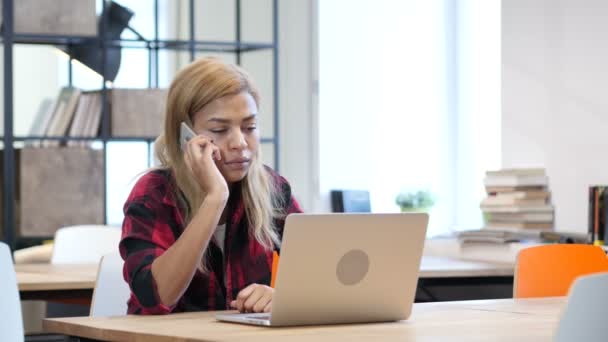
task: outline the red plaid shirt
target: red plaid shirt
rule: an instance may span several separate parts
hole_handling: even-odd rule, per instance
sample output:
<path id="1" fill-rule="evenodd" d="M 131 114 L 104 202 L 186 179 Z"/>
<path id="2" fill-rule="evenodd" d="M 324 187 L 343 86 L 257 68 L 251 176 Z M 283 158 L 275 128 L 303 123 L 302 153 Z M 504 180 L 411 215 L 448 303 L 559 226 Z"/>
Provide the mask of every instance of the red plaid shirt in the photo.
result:
<path id="1" fill-rule="evenodd" d="M 238 189 L 233 189 L 227 205 L 228 210 L 225 243 L 225 266 L 222 253 L 212 238 L 208 246 L 209 265 L 209 274 L 204 274 L 197 270 L 186 291 L 176 304 L 170 307 L 161 304 L 156 284 L 151 271 L 152 262 L 174 244 L 185 229 L 184 217 L 176 199 L 176 186 L 169 170 L 154 170 L 142 176 L 135 185 L 124 206 L 125 217 L 122 229 L 122 237 L 119 247 L 121 256 L 125 260 L 123 275 L 132 290 L 128 305 L 128 314 L 164 314 L 172 312 L 218 310 L 226 310 L 239 291 L 252 283 L 270 285 L 272 258 L 272 251 L 265 250 L 254 238 L 250 237 L 243 204 Z M 301 212 L 298 202 L 292 197 L 290 187 L 287 180 L 268 168 L 277 184 L 285 206 L 284 213 Z M 281 238 L 285 220 L 276 220 L 276 224 Z"/>

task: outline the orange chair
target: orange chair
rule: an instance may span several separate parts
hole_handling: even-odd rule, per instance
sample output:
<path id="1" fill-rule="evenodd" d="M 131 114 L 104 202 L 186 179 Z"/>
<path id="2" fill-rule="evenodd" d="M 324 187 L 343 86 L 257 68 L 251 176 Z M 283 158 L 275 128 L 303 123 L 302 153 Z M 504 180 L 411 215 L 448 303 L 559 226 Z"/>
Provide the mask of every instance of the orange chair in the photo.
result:
<path id="1" fill-rule="evenodd" d="M 601 272 L 608 272 L 608 259 L 605 252 L 599 247 L 590 245 L 574 244 L 555 244 L 526 248 L 519 253 L 515 271 L 513 296 L 516 298 L 566 296 L 571 285 L 578 276 Z"/>
<path id="2" fill-rule="evenodd" d="M 275 286 L 276 277 L 278 266 L 279 260 L 279 256 L 277 252 L 275 250 L 273 253 L 273 257 L 271 275 L 271 285 L 270 285 L 273 289 Z"/>

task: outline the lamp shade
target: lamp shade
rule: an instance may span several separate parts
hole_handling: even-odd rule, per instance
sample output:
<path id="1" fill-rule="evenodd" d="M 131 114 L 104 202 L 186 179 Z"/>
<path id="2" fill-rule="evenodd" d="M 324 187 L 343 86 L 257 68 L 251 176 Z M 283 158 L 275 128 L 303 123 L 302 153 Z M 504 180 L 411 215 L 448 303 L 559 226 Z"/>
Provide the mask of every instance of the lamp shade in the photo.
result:
<path id="1" fill-rule="evenodd" d="M 68 47 L 67 52 L 72 58 L 79 61 L 102 76 L 107 80 L 114 81 L 119 70 L 121 59 L 121 49 L 119 46 L 115 47 L 109 47 L 105 49 L 106 56 L 105 65 L 105 76 L 103 68 L 103 60 L 104 48 L 98 44 L 94 45 L 82 44 Z M 114 2 L 110 1 L 106 6 L 104 13 L 104 17 L 100 17 L 98 23 L 98 31 L 104 40 L 112 40 L 119 39 L 124 29 L 128 27 L 129 22 L 134 13 L 133 11 Z M 101 29 L 105 18 L 105 25 L 105 29 Z"/>

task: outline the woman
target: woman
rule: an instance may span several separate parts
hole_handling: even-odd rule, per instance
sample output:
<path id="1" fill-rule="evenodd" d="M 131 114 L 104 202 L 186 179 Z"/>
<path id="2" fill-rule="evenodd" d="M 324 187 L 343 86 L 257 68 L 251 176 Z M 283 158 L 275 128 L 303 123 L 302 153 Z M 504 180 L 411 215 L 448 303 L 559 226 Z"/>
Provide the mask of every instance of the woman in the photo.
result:
<path id="1" fill-rule="evenodd" d="M 168 94 L 163 134 L 156 140 L 156 154 L 162 166 L 147 173 L 138 180 L 124 206 L 125 216 L 120 251 L 125 262 L 123 274 L 131 289 L 127 312 L 138 314 L 157 314 L 185 311 L 236 309 L 242 312 L 267 312 L 271 310 L 273 289 L 269 287 L 273 250 L 279 249 L 285 215 L 301 211 L 286 180 L 269 168 L 262 165 L 259 146 L 258 114 L 259 94 L 250 77 L 240 68 L 213 58 L 205 58 L 194 62 L 178 73 L 172 83 Z M 184 121 L 197 135 L 181 148 L 179 142 L 180 125 Z"/>

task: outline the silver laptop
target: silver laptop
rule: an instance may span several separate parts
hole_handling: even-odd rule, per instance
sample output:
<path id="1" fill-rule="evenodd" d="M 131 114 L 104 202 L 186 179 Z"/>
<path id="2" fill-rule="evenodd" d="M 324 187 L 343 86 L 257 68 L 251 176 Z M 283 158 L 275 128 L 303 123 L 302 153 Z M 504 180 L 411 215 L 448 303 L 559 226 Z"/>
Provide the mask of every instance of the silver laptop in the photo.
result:
<path id="1" fill-rule="evenodd" d="M 216 315 L 217 320 L 267 326 L 284 326 L 374 322 L 403 320 L 409 317 L 416 290 L 428 219 L 428 215 L 423 213 L 405 213 L 401 214 L 291 214 L 286 219 L 280 260 L 271 313 L 232 313 Z"/>

